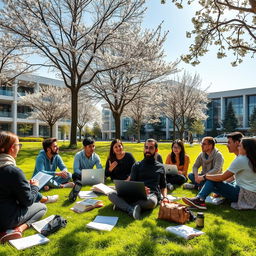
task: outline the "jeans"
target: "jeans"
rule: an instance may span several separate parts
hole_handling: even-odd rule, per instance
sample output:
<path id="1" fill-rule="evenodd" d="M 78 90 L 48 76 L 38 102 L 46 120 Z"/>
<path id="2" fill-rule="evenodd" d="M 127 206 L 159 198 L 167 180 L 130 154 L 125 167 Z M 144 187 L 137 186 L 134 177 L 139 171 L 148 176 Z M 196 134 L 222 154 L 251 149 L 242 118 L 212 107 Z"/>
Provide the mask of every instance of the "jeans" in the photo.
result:
<path id="1" fill-rule="evenodd" d="M 188 177 L 191 181 L 196 187 L 203 187 L 203 186 L 205 183 L 205 181 L 199 182 L 201 183 L 196 183 L 194 173 L 190 173 L 189 172 Z"/>
<path id="2" fill-rule="evenodd" d="M 69 182 L 72 177 L 72 174 L 70 172 L 66 172 L 68 173 L 68 177 L 67 178 L 63 178 L 59 176 L 55 176 L 45 185 L 50 187 L 53 188 L 59 188 L 61 184 L 65 184 L 65 183 Z"/>
<path id="3" fill-rule="evenodd" d="M 129 203 L 123 198 L 118 196 L 117 193 L 118 192 L 113 192 L 108 195 L 109 200 L 121 210 L 126 212 L 129 213 L 132 211 L 133 207 L 134 206 L 138 204 L 144 210 L 152 209 L 156 207 L 158 203 L 158 200 L 156 195 L 152 193 L 148 195 L 146 200 L 140 200 L 133 203 Z"/>
<path id="4" fill-rule="evenodd" d="M 218 182 L 207 180 L 205 183 L 205 184 L 198 194 L 197 196 L 202 199 L 205 199 L 209 194 L 213 192 L 218 194 L 226 198 L 232 202 L 237 202 L 240 189 L 240 188 L 235 182 L 231 183 L 223 182 Z"/>

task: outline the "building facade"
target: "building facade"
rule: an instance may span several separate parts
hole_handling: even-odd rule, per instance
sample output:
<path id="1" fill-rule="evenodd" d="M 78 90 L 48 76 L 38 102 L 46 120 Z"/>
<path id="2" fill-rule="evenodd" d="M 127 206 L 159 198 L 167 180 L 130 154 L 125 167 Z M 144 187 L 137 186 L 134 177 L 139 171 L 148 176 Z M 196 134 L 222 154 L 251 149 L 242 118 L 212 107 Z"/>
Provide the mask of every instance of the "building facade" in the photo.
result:
<path id="1" fill-rule="evenodd" d="M 222 129 L 222 121 L 224 120 L 228 105 L 231 101 L 238 123 L 238 129 L 244 132 L 248 132 L 250 118 L 256 105 L 256 87 L 253 88 L 249 88 L 217 92 L 213 92 L 208 94 L 208 98 L 209 100 L 207 113 L 208 117 L 205 123 L 205 133 L 209 134 L 213 129 L 220 130 Z M 102 121 L 103 125 L 102 130 L 102 138 L 105 140 L 113 139 L 115 136 L 115 126 L 113 117 L 111 112 L 107 105 L 103 105 L 102 114 Z M 160 134 L 161 139 L 170 139 L 171 133 L 173 129 L 172 121 L 167 118 L 162 117 L 160 127 L 161 132 Z M 132 123 L 132 119 L 127 117 L 123 117 L 121 123 L 121 136 L 126 139 L 130 139 L 127 133 L 128 128 Z M 154 132 L 153 125 L 147 124 L 145 128 L 145 137 L 151 137 Z"/>
<path id="2" fill-rule="evenodd" d="M 208 118 L 206 122 L 206 131 L 209 131 L 215 128 L 220 129 L 222 128 L 222 121 L 224 120 L 226 111 L 229 104 L 231 102 L 236 117 L 238 121 L 238 129 L 242 131 L 247 132 L 249 128 L 250 118 L 256 105 L 256 87 L 252 88 L 233 90 L 225 91 L 209 93 L 208 97 L 210 101 L 208 105 L 208 110 L 207 112 Z"/>
<path id="3" fill-rule="evenodd" d="M 64 83 L 60 80 L 52 79 L 44 77 L 33 75 L 21 75 L 15 79 L 12 86 L 0 85 L 0 130 L 7 130 L 11 131 L 19 136 L 45 137 L 49 136 L 49 128 L 47 124 L 39 120 L 34 120 L 29 118 L 31 110 L 30 107 L 19 104 L 19 97 L 24 96 L 27 92 L 32 93 L 38 91 L 40 87 L 51 85 L 53 86 L 64 87 Z M 63 129 L 64 126 L 70 126 L 70 120 L 63 120 L 56 123 L 53 130 L 53 136 L 59 139 L 65 139 L 70 135 L 65 133 L 67 129 Z"/>

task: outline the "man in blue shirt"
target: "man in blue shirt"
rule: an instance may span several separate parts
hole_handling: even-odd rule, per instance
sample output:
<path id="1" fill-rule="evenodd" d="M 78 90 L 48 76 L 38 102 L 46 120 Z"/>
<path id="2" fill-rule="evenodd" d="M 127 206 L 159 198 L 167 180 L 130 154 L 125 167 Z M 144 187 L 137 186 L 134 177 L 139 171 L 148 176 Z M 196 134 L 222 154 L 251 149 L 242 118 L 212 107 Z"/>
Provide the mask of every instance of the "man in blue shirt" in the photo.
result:
<path id="1" fill-rule="evenodd" d="M 95 142 L 93 139 L 89 138 L 85 138 L 83 141 L 83 143 L 84 149 L 76 153 L 73 166 L 74 172 L 72 176 L 74 182 L 77 180 L 81 180 L 81 170 L 84 169 L 91 169 L 96 165 L 97 170 L 98 169 L 102 168 L 101 162 L 100 161 L 100 157 L 94 152 L 95 150 Z"/>
<path id="2" fill-rule="evenodd" d="M 46 174 L 52 175 L 53 177 L 46 185 L 44 188 L 47 190 L 51 187 L 58 188 L 62 188 L 73 187 L 74 183 L 73 182 L 69 182 L 71 178 L 72 174 L 68 172 L 66 167 L 62 159 L 58 153 L 59 153 L 59 149 L 57 143 L 57 139 L 55 138 L 48 138 L 43 141 L 43 150 L 40 151 L 37 157 L 34 171 L 33 176 L 35 176 L 38 172 L 42 172 Z M 57 168 L 61 169 L 59 170 L 61 171 L 56 172 Z"/>

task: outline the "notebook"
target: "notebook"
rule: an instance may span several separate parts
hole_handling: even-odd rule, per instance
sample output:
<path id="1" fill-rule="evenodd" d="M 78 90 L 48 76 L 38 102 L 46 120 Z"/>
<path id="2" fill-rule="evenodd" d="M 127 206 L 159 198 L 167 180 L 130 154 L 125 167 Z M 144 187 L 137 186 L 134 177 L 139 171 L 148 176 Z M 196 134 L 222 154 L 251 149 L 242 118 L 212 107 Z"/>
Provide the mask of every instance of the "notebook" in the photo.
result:
<path id="1" fill-rule="evenodd" d="M 41 190 L 53 176 L 48 174 L 46 174 L 42 172 L 39 172 L 32 178 L 38 180 L 39 182 L 39 190 Z"/>
<path id="2" fill-rule="evenodd" d="M 205 233 L 201 231 L 185 225 L 180 225 L 176 226 L 170 226 L 166 228 L 167 231 L 172 233 L 183 238 L 187 240 L 200 235 L 204 234 Z"/>
<path id="3" fill-rule="evenodd" d="M 35 222 L 31 224 L 34 229 L 38 232 L 41 233 L 42 229 L 47 227 L 49 222 L 56 216 L 54 215 L 52 215 L 48 217 L 39 221 Z"/>
<path id="4" fill-rule="evenodd" d="M 118 180 L 114 180 L 115 185 L 118 196 L 131 199 L 134 201 L 139 200 L 146 200 L 147 198 L 147 197 L 144 184 L 143 182 L 132 181 Z"/>
<path id="5" fill-rule="evenodd" d="M 104 183 L 105 181 L 105 170 L 103 169 L 82 169 L 82 176 L 81 183 L 84 185 L 94 185 L 100 183 Z"/>
<path id="6" fill-rule="evenodd" d="M 118 217 L 108 216 L 96 216 L 96 217 L 93 222 L 88 223 L 86 226 L 86 227 L 98 230 L 109 231 L 111 231 L 116 224 L 118 220 Z"/>
<path id="7" fill-rule="evenodd" d="M 169 174 L 174 175 L 178 174 L 178 169 L 176 165 L 166 164 L 164 164 L 164 166 L 166 174 Z"/>
<path id="8" fill-rule="evenodd" d="M 9 241 L 10 244 L 19 250 L 21 250 L 32 247 L 33 246 L 48 243 L 50 240 L 42 235 L 43 234 L 35 234 L 30 236 L 18 239 L 12 240 Z"/>

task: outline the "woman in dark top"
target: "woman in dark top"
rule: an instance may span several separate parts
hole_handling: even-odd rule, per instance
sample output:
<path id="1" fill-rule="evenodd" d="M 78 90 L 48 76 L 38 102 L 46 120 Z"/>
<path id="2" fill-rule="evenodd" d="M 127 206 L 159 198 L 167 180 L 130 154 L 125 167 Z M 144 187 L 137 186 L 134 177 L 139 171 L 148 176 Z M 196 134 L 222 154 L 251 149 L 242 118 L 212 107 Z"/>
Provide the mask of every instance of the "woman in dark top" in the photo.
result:
<path id="1" fill-rule="evenodd" d="M 123 145 L 121 140 L 117 139 L 114 139 L 111 144 L 109 156 L 106 163 L 105 172 L 105 176 L 111 178 L 111 180 L 117 179 L 118 180 L 125 180 L 129 177 L 131 170 L 132 165 L 135 163 L 135 160 L 131 153 L 125 152 L 123 149 Z"/>
<path id="2" fill-rule="evenodd" d="M 25 229 L 29 228 L 32 223 L 40 219 L 46 213 L 46 206 L 40 202 L 36 203 L 34 202 L 39 199 L 38 194 L 38 181 L 33 179 L 28 182 L 25 177 L 21 169 L 17 168 L 15 159 L 21 147 L 18 138 L 14 133 L 1 131 L 0 134 L 0 207 L 1 211 L 0 216 L 0 242 L 3 243 L 12 239 L 16 239 L 22 237 L 22 233 Z"/>

